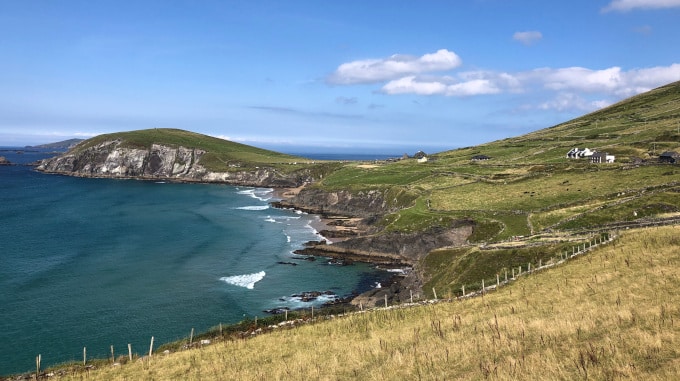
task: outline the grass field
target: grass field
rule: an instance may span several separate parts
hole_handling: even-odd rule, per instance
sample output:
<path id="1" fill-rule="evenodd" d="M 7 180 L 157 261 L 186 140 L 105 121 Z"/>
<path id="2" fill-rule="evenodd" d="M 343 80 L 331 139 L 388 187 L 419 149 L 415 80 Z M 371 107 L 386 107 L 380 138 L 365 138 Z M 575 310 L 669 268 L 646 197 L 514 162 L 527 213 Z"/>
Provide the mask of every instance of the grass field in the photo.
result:
<path id="1" fill-rule="evenodd" d="M 626 231 L 615 241 L 557 267 L 524 277 L 483 297 L 415 307 L 375 311 L 280 331 L 246 340 L 229 341 L 166 355 L 158 353 L 151 357 L 120 366 L 102 365 L 100 369 L 85 373 L 79 369 L 56 380 L 286 380 L 295 379 L 334 380 L 367 379 L 376 380 L 415 379 L 430 380 L 517 380 L 575 380 L 598 379 L 674 380 L 680 372 L 680 292 L 680 226 L 667 227 Z"/>

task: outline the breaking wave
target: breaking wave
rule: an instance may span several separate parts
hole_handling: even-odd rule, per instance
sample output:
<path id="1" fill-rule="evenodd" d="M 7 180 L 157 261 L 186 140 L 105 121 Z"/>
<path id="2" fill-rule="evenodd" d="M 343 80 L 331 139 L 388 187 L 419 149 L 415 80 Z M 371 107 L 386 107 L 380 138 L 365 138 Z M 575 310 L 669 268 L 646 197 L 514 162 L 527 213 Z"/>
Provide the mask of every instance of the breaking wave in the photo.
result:
<path id="1" fill-rule="evenodd" d="M 249 289 L 253 289 L 256 283 L 264 278 L 266 274 L 263 270 L 257 273 L 240 275 L 225 277 L 220 278 L 220 280 L 233 285 Z"/>
<path id="2" fill-rule="evenodd" d="M 269 201 L 272 197 L 272 193 L 274 190 L 270 188 L 253 188 L 251 189 L 241 190 L 237 192 L 238 194 L 245 195 L 252 197 L 261 201 Z"/>
<path id="3" fill-rule="evenodd" d="M 254 211 L 265 210 L 269 208 L 269 205 L 257 205 L 253 206 L 249 206 L 237 207 L 234 209 L 245 210 L 249 210 Z"/>

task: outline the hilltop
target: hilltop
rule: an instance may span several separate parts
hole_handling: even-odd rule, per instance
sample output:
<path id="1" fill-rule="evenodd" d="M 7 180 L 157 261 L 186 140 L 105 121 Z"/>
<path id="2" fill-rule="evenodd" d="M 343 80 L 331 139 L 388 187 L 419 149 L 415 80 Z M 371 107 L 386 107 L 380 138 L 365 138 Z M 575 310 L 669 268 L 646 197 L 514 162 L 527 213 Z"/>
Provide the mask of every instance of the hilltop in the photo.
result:
<path id="1" fill-rule="evenodd" d="M 284 154 L 209 136 L 177 129 L 149 129 L 100 135 L 81 142 L 62 155 L 44 161 L 37 169 L 44 172 L 87 177 L 131 178 L 196 182 L 216 182 L 243 185 L 274 187 L 297 187 L 306 182 L 314 181 L 317 176 L 329 170 L 332 165 L 313 162 L 307 159 Z"/>
<path id="2" fill-rule="evenodd" d="M 54 150 L 65 151 L 72 148 L 84 140 L 85 139 L 69 139 L 67 140 L 34 146 L 26 146 L 25 148 L 31 149 L 29 148 L 49 149 Z"/>

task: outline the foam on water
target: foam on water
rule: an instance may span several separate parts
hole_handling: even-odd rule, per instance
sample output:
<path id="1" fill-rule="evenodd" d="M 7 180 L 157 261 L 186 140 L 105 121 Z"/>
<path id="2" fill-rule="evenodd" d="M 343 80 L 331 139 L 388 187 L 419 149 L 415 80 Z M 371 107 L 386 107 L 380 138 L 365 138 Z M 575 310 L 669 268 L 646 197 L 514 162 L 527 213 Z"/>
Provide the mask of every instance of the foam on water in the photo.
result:
<path id="1" fill-rule="evenodd" d="M 253 205 L 255 206 L 250 206 L 236 207 L 235 209 L 243 210 L 256 211 L 265 210 L 269 208 L 269 206 L 267 205 Z"/>
<path id="2" fill-rule="evenodd" d="M 255 283 L 256 283 L 264 278 L 266 274 L 264 271 L 259 271 L 261 272 L 256 273 L 240 275 L 225 277 L 220 278 L 220 280 L 233 285 L 250 289 L 254 289 Z"/>
<path id="3" fill-rule="evenodd" d="M 243 195 L 247 195 L 258 200 L 266 202 L 272 198 L 273 189 L 269 188 L 249 188 L 251 189 L 241 190 L 237 191 L 237 193 Z"/>

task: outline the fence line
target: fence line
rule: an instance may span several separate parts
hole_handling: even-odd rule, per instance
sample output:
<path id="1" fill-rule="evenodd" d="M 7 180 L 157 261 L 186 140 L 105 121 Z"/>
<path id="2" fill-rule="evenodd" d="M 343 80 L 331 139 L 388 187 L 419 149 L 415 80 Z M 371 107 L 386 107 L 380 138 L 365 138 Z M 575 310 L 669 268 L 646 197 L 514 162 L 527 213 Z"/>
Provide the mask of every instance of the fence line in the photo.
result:
<path id="1" fill-rule="evenodd" d="M 373 310 L 403 308 L 446 301 L 458 300 L 480 296 L 509 284 L 521 276 L 525 276 L 540 271 L 554 267 L 578 256 L 583 255 L 595 248 L 614 241 L 619 235 L 608 233 L 606 240 L 601 236 L 594 239 L 595 243 L 589 242 L 572 247 L 572 252 L 566 251 L 560 254 L 559 261 L 554 257 L 544 265 L 541 258 L 537 266 L 532 268 L 529 261 L 526 271 L 522 272 L 522 265 L 511 268 L 511 277 L 508 276 L 507 268 L 504 269 L 504 280 L 500 281 L 500 275 L 496 273 L 496 283 L 485 287 L 485 279 L 481 280 L 481 288 L 474 291 L 466 292 L 466 285 L 461 286 L 462 295 L 454 298 L 438 299 L 436 289 L 432 288 L 434 298 L 414 302 L 414 294 L 410 292 L 410 303 L 388 305 L 387 296 L 385 294 L 385 306 L 365 309 L 361 305 L 360 310 L 337 315 L 321 316 L 328 319 L 354 314 L 366 313 Z M 312 305 L 312 316 L 309 320 L 300 318 L 288 322 L 288 310 L 285 311 L 285 321 L 264 328 L 273 329 L 283 327 L 292 327 L 297 324 L 310 323 L 320 318 L 314 318 L 314 310 Z M 36 379 L 40 378 L 41 366 L 41 355 L 36 356 Z M 147 356 L 151 357 L 153 353 L 154 338 L 152 335 Z M 133 360 L 132 346 L 128 343 L 128 353 L 129 361 Z M 260 328 L 255 331 L 250 332 L 250 337 L 266 331 Z M 86 347 L 83 347 L 83 364 L 86 365 Z M 189 342 L 193 341 L 194 331 L 192 327 Z M 201 340 L 201 345 L 210 344 L 210 340 Z M 113 345 L 111 345 L 111 355 L 115 365 Z M 220 322 L 219 331 L 222 337 L 222 326 Z M 257 328 L 257 316 L 254 324 Z M 192 348 L 191 344 L 187 348 Z"/>

